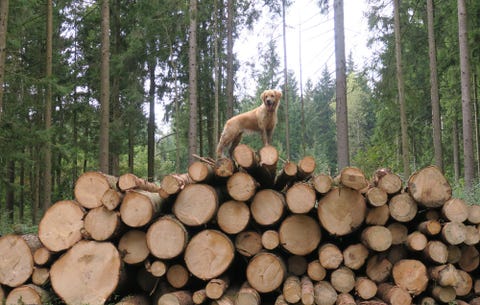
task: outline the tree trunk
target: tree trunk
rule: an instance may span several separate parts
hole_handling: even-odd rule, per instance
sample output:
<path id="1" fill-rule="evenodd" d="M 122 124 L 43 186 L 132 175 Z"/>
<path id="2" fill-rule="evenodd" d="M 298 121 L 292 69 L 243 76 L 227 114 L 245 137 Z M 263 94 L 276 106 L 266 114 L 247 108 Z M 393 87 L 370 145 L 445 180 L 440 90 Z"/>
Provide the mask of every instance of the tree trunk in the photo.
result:
<path id="1" fill-rule="evenodd" d="M 227 0 L 227 56 L 227 69 L 226 73 L 227 75 L 226 94 L 227 102 L 226 115 L 226 119 L 233 117 L 234 97 L 233 93 L 234 89 L 234 58 L 233 47 L 234 41 L 233 37 L 235 29 L 234 21 L 235 19 L 235 1 L 231 0 Z"/>
<path id="2" fill-rule="evenodd" d="M 332 187 L 333 181 L 332 177 L 330 175 L 322 174 L 318 174 L 320 175 L 315 175 L 313 178 L 313 184 L 316 191 L 321 194 L 325 194 L 329 192 L 330 191 Z"/>
<path id="3" fill-rule="evenodd" d="M 180 290 L 178 291 L 172 292 L 164 294 L 158 299 L 157 305 L 189 305 L 193 304 L 192 295 L 192 293 L 188 291 L 184 290 Z"/>
<path id="4" fill-rule="evenodd" d="M 262 245 L 265 249 L 270 250 L 272 250 L 278 247 L 280 243 L 280 241 L 278 231 L 272 230 L 266 230 L 262 235 Z"/>
<path id="5" fill-rule="evenodd" d="M 307 267 L 307 273 L 308 277 L 314 281 L 321 281 L 326 277 L 327 273 L 326 269 L 322 266 L 319 260 L 318 259 L 310 262 Z"/>
<path id="6" fill-rule="evenodd" d="M 118 286 L 121 272 L 121 259 L 118 251 L 112 244 L 107 242 L 85 241 L 80 241 L 56 261 L 52 266 L 50 271 L 51 283 L 54 290 L 59 297 L 68 304 L 78 305 L 85 304 L 95 305 L 96 304 L 104 304 Z"/>
<path id="7" fill-rule="evenodd" d="M 109 168 L 109 138 L 110 104 L 110 66 L 109 62 L 110 54 L 110 25 L 109 0 L 103 0 L 101 3 L 101 57 L 100 80 L 100 106 L 101 110 L 100 123 L 99 150 L 99 170 L 106 174 L 110 173 Z"/>
<path id="8" fill-rule="evenodd" d="M 289 120 L 289 94 L 288 90 L 289 86 L 288 77 L 287 53 L 286 24 L 286 7 L 287 5 L 285 0 L 282 0 L 282 14 L 283 46 L 283 57 L 284 63 L 283 67 L 284 81 L 284 90 L 283 94 L 284 98 L 284 107 L 285 129 L 285 148 L 286 158 L 289 162 L 290 158 L 290 143 Z"/>
<path id="9" fill-rule="evenodd" d="M 121 175 L 118 179 L 118 187 L 121 191 L 125 191 L 133 189 L 138 189 L 149 192 L 158 192 L 160 188 L 161 187 L 156 184 L 148 181 L 144 179 L 138 177 L 133 174 L 129 173 L 128 173 Z"/>
<path id="10" fill-rule="evenodd" d="M 162 179 L 161 186 L 162 190 L 168 194 L 169 195 L 177 194 L 179 192 L 187 185 L 193 183 L 192 179 L 187 175 L 189 174 L 171 174 L 166 176 Z"/>
<path id="11" fill-rule="evenodd" d="M 34 269 L 32 275 L 31 280 L 34 285 L 43 286 L 47 285 L 47 284 L 49 281 L 50 276 L 49 273 L 49 268 L 41 267 L 34 267 Z"/>
<path id="12" fill-rule="evenodd" d="M 260 305 L 261 303 L 261 297 L 257 290 L 256 290 L 249 285 L 246 281 L 242 286 L 238 292 L 237 297 L 235 303 L 235 305 Z"/>
<path id="13" fill-rule="evenodd" d="M 222 296 L 226 291 L 229 286 L 230 282 L 228 277 L 222 277 L 224 278 L 219 278 L 211 279 L 207 284 L 205 288 L 206 294 L 207 297 L 211 299 L 220 299 Z"/>
<path id="14" fill-rule="evenodd" d="M 151 42 L 149 56 L 152 57 L 148 61 L 148 66 L 150 85 L 148 98 L 149 106 L 149 113 L 147 131 L 147 168 L 147 173 L 148 181 L 152 182 L 155 176 L 155 133 L 156 129 L 155 114 L 155 94 L 156 90 L 155 75 L 155 69 L 156 67 L 154 55 L 154 42 Z"/>
<path id="15" fill-rule="evenodd" d="M 162 217 L 154 222 L 149 228 L 146 235 L 146 240 L 149 251 L 150 250 L 151 254 L 160 259 L 171 259 L 180 255 L 184 250 L 188 241 L 188 232 L 182 223 L 172 216 L 167 215 Z"/>
<path id="16" fill-rule="evenodd" d="M 400 192 L 402 188 L 402 182 L 401 178 L 397 175 L 393 173 L 388 169 L 383 168 L 376 171 L 373 178 L 373 184 L 386 192 L 390 195 Z"/>
<path id="17" fill-rule="evenodd" d="M 6 47 L 7 30 L 8 20 L 9 4 L 9 0 L 1 0 L 0 3 L 0 122 L 2 121 L 2 117 L 4 109 L 3 108 L 4 83 L 5 75 L 5 69 Z"/>
<path id="18" fill-rule="evenodd" d="M 377 187 L 372 187 L 367 190 L 367 191 L 365 195 L 367 200 L 371 206 L 378 207 L 386 204 L 388 200 L 388 193 L 381 188 Z"/>
<path id="19" fill-rule="evenodd" d="M 344 186 L 347 187 L 351 188 L 355 190 L 360 191 L 364 190 L 368 185 L 368 183 L 363 172 L 359 169 L 354 167 L 346 167 L 342 169 L 340 174 L 338 178 L 339 183 Z"/>
<path id="20" fill-rule="evenodd" d="M 197 16 L 198 12 L 197 7 L 197 0 L 190 0 L 189 15 L 190 20 L 189 29 L 189 53 L 188 55 L 189 61 L 189 124 L 188 141 L 189 145 L 188 154 L 189 165 L 194 161 L 193 157 L 197 152 L 197 137 L 198 133 L 197 128 L 198 120 L 197 109 L 198 105 L 197 84 L 197 74 L 198 70 L 197 59 Z"/>

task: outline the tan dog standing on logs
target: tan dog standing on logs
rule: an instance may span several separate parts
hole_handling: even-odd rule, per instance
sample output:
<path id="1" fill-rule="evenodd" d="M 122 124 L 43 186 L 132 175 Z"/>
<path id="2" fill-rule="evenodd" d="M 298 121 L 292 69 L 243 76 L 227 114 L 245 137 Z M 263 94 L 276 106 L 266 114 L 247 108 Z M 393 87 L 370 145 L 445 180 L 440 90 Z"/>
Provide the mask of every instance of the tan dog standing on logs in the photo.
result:
<path id="1" fill-rule="evenodd" d="M 260 97 L 263 103 L 258 107 L 250 111 L 238 115 L 231 118 L 226 122 L 217 147 L 217 159 L 224 156 L 223 152 L 227 147 L 231 157 L 235 148 L 240 142 L 243 132 L 260 132 L 262 137 L 263 144 L 266 146 L 272 143 L 273 132 L 277 123 L 277 111 L 282 95 L 281 91 L 270 89 L 263 92 Z"/>

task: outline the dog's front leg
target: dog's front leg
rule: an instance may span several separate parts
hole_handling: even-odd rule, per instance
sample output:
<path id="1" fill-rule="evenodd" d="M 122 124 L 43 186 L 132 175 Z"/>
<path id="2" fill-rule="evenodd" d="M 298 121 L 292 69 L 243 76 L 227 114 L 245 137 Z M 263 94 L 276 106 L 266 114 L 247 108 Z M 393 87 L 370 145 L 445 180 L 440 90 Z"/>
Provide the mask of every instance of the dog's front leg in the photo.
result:
<path id="1" fill-rule="evenodd" d="M 268 131 L 265 129 L 263 130 L 262 131 L 262 139 L 264 146 L 266 146 L 270 144 Z"/>

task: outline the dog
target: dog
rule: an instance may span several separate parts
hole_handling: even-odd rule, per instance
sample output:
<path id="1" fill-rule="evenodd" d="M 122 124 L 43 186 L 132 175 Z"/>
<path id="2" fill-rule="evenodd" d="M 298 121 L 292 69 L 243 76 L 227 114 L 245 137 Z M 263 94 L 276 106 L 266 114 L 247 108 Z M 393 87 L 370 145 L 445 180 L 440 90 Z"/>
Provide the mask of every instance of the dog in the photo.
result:
<path id="1" fill-rule="evenodd" d="M 244 132 L 260 132 L 264 146 L 270 145 L 272 143 L 273 133 L 277 123 L 277 111 L 282 95 L 282 91 L 270 89 L 263 92 L 260 97 L 262 103 L 259 107 L 231 118 L 226 122 L 216 150 L 217 158 L 224 157 L 224 151 L 227 147 L 231 157 L 235 148 L 240 142 Z"/>

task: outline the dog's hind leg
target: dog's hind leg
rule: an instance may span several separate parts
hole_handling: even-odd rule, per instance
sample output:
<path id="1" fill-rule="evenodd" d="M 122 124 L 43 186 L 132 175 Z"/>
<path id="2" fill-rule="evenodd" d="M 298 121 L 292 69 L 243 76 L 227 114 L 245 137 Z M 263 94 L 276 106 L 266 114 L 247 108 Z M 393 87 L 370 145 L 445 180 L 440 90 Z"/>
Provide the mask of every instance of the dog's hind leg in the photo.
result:
<path id="1" fill-rule="evenodd" d="M 231 158 L 233 154 L 233 152 L 235 148 L 240 142 L 242 137 L 242 133 L 241 133 L 237 135 L 233 140 L 231 144 L 229 150 L 229 154 Z"/>

